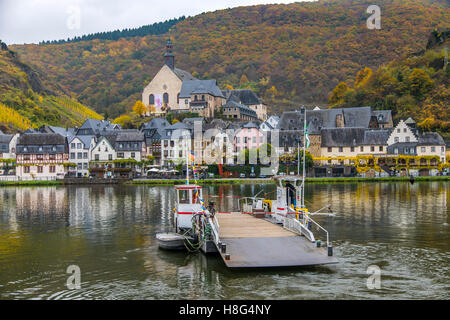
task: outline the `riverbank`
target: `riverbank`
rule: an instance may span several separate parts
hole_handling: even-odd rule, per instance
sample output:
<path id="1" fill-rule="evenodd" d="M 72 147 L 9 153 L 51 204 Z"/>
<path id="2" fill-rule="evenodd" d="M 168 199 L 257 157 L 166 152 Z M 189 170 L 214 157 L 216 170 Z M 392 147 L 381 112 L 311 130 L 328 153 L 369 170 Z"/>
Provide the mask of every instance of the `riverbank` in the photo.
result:
<path id="1" fill-rule="evenodd" d="M 108 185 L 116 184 L 137 185 L 170 185 L 185 184 L 186 180 L 182 179 L 174 180 L 152 179 L 124 180 L 119 181 L 117 180 L 112 181 L 106 179 L 102 181 L 99 180 L 86 182 L 85 180 L 81 180 L 77 183 L 76 179 L 71 179 L 66 181 L 61 180 L 45 181 L 0 181 L 0 187 L 5 186 L 48 186 L 71 185 L 97 185 L 101 184 Z M 410 182 L 410 177 L 382 177 L 376 178 L 340 177 L 338 178 L 307 178 L 305 182 L 312 183 L 351 183 L 374 182 Z M 261 179 L 254 179 L 250 178 L 242 179 L 236 179 L 222 178 L 220 179 L 211 179 L 199 180 L 196 182 L 200 185 L 240 184 L 265 184 L 273 182 L 272 178 Z M 414 182 L 430 181 L 450 181 L 450 176 L 440 176 L 438 177 L 415 177 Z M 194 179 L 189 182 L 193 183 Z"/>
<path id="2" fill-rule="evenodd" d="M 410 177 L 384 177 L 374 178 L 346 177 L 341 177 L 339 178 L 307 178 L 305 182 L 312 183 L 348 183 L 371 182 L 410 182 Z M 199 180 L 196 182 L 200 185 L 217 184 L 252 184 L 271 183 L 273 180 L 269 178 L 265 179 L 213 179 Z M 153 179 L 155 180 L 140 179 L 138 180 L 129 181 L 125 184 L 142 185 L 166 185 L 185 184 L 186 180 L 161 180 Z M 442 176 L 438 177 L 415 177 L 414 182 L 429 181 L 450 181 L 450 176 Z"/>

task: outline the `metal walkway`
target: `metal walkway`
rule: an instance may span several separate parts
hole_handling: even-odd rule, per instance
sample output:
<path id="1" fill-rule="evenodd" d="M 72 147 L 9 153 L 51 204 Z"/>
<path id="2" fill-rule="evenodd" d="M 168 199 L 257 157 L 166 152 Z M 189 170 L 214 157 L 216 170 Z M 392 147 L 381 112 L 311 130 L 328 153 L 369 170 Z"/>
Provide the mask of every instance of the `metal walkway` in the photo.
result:
<path id="1" fill-rule="evenodd" d="M 302 266 L 328 264 L 339 262 L 333 257 L 328 256 L 326 248 L 317 248 L 315 243 L 308 240 L 304 237 L 285 229 L 281 226 L 272 223 L 263 219 L 256 218 L 248 214 L 234 213 L 219 213 L 216 216 L 220 226 L 220 242 L 226 245 L 226 253 L 222 252 L 220 246 L 218 249 L 227 267 L 232 268 L 284 267 L 293 266 Z M 229 254 L 229 259 L 226 259 L 226 254 Z"/>

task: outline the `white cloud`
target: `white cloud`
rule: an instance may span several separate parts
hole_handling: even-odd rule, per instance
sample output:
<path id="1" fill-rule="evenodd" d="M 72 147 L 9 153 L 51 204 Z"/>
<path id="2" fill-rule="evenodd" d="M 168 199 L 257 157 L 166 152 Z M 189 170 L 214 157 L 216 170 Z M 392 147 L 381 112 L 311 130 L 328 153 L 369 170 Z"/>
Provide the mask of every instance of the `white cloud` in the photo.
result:
<path id="1" fill-rule="evenodd" d="M 178 17 L 183 15 L 192 16 L 204 12 L 239 6 L 272 3 L 290 3 L 295 1 L 289 0 L 181 0 L 169 0 L 163 1 L 145 0 L 20 0 L 0 0 L 0 39 L 9 44 L 16 43 L 36 43 L 43 40 L 57 40 L 97 32 L 110 31 L 118 29 L 137 27 Z M 73 9 L 79 8 L 80 16 L 79 27 L 72 21 L 77 18 L 73 16 L 78 11 Z M 70 18 L 71 23 L 67 24 Z"/>

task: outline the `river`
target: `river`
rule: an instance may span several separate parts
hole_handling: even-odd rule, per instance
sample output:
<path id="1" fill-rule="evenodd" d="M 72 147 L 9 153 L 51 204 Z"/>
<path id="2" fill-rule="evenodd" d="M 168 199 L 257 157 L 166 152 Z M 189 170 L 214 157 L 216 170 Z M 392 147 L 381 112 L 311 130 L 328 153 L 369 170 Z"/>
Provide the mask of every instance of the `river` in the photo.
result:
<path id="1" fill-rule="evenodd" d="M 159 250 L 154 236 L 158 232 L 171 230 L 171 215 L 175 194 L 172 186 L 105 186 L 37 187 L 0 187 L 0 299 L 450 299 L 450 217 L 449 213 L 450 182 L 422 182 L 413 184 L 401 182 L 396 183 L 363 183 L 309 184 L 305 192 L 306 201 L 310 210 L 317 210 L 327 204 L 338 214 L 334 217 L 317 217 L 317 221 L 329 230 L 334 249 L 334 254 L 339 261 L 337 265 L 301 268 L 232 271 L 227 269 L 219 257 Z M 244 185 L 204 186 L 205 199 L 215 201 L 220 211 L 236 210 L 238 197 L 253 195 L 262 190 L 274 196 L 275 185 L 242 184 Z M 71 265 L 79 266 L 81 273 L 81 289 L 69 290 L 65 284 L 69 276 L 66 269 Z M 369 265 L 380 269 L 380 288 L 368 289 L 367 282 Z"/>

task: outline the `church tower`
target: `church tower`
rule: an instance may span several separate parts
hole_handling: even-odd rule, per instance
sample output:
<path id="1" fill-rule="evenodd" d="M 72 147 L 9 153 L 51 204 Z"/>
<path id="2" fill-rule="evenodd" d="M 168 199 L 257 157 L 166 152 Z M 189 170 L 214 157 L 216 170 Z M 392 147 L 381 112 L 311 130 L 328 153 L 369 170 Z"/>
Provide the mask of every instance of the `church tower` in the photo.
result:
<path id="1" fill-rule="evenodd" d="M 172 42 L 169 38 L 166 44 L 166 52 L 164 56 L 165 62 L 165 64 L 171 68 L 173 71 L 174 67 L 175 57 L 172 50 L 173 48 Z"/>

